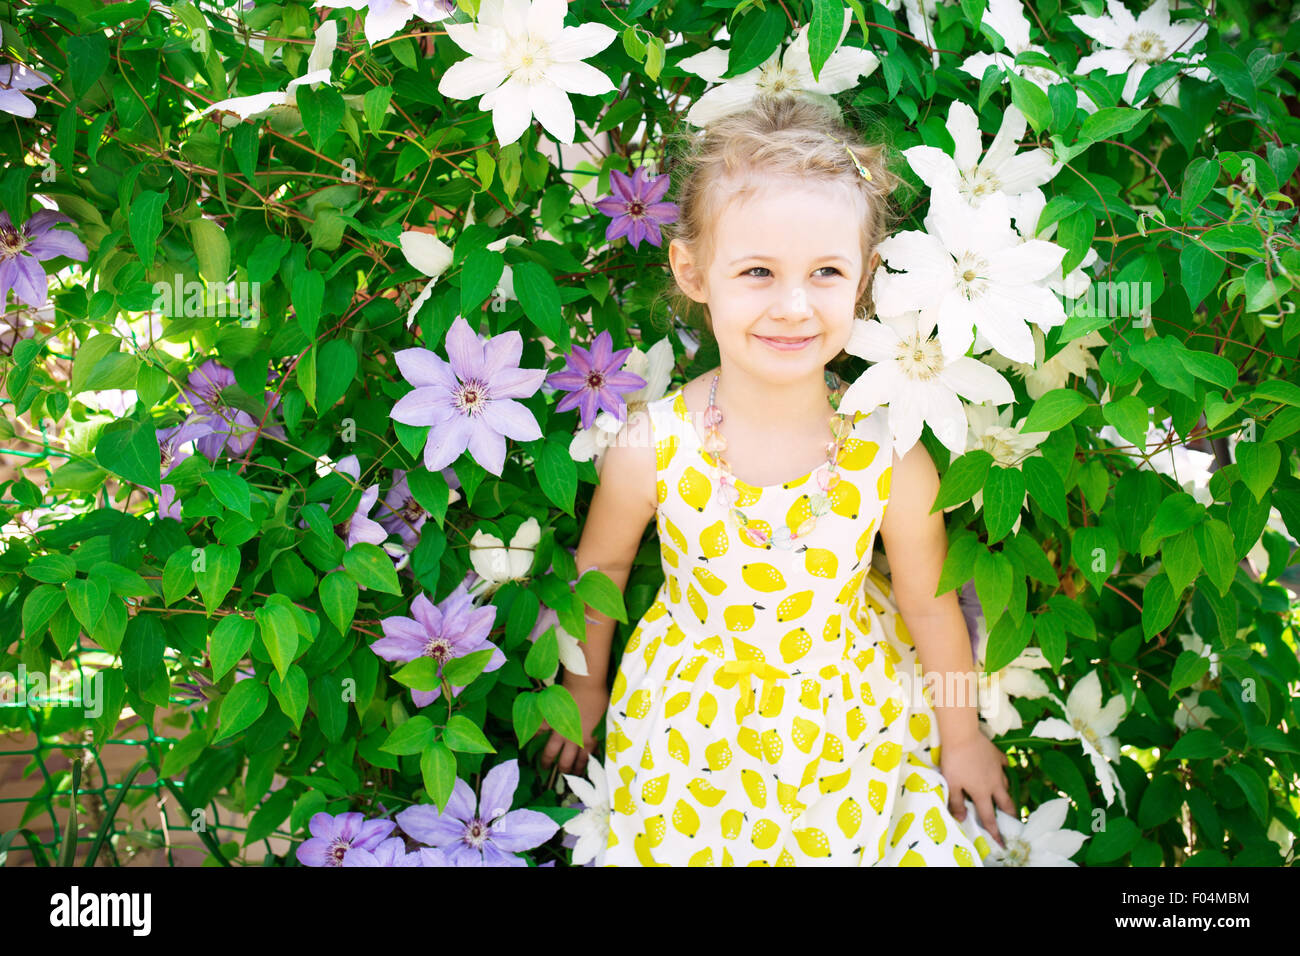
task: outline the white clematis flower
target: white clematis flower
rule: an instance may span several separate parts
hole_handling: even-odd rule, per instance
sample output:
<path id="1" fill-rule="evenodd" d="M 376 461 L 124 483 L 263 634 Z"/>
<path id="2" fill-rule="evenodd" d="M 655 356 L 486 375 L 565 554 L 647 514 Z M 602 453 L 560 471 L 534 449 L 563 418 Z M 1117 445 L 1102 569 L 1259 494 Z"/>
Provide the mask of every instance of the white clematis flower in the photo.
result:
<path id="1" fill-rule="evenodd" d="M 410 328 L 420 308 L 429 298 L 437 281 L 454 260 L 454 250 L 445 244 L 433 234 L 422 230 L 409 230 L 402 233 L 399 239 L 403 254 L 409 263 L 431 278 L 409 308 L 405 325 Z M 508 299 L 516 298 L 513 285 L 512 269 L 506 264 L 497 290 L 498 294 Z M 500 252 L 508 245 L 516 245 L 525 241 L 522 236 L 510 235 L 488 244 L 487 249 Z M 467 217 L 466 226 L 472 225 L 472 215 Z"/>
<path id="2" fill-rule="evenodd" d="M 316 30 L 314 43 L 307 62 L 307 73 L 290 81 L 284 91 L 271 91 L 214 102 L 201 111 L 200 116 L 216 110 L 234 114 L 238 118 L 222 117 L 223 126 L 228 127 L 270 113 L 273 121 L 297 116 L 296 87 L 309 84 L 315 90 L 320 83 L 331 85 L 331 64 L 337 43 L 338 25 L 336 20 L 326 20 Z"/>
<path id="3" fill-rule="evenodd" d="M 313 7 L 364 9 L 366 13 L 364 27 L 367 42 L 373 45 L 394 35 L 413 17 L 432 23 L 442 21 L 453 15 L 458 8 L 454 0 L 316 0 Z"/>
<path id="4" fill-rule="evenodd" d="M 583 811 L 562 825 L 565 832 L 577 836 L 578 840 L 573 849 L 572 864 L 578 867 L 594 860 L 594 866 L 602 866 L 610 829 L 611 800 L 605 768 L 600 760 L 593 757 L 587 761 L 587 779 L 571 774 L 562 775 L 574 794 L 584 805 Z"/>
<path id="5" fill-rule="evenodd" d="M 1030 398 L 1036 400 L 1051 390 L 1066 387 L 1071 377 L 1086 378 L 1088 369 L 1098 369 L 1098 362 L 1089 349 L 1108 344 L 1100 332 L 1094 330 L 1086 335 L 1068 342 L 1049 360 L 1044 361 L 1045 335 L 1034 326 L 1035 354 L 1033 364 L 1010 361 L 995 351 L 983 356 L 982 361 L 1000 371 L 1011 371 L 1023 378 Z M 981 347 L 981 340 L 977 335 L 975 346 L 977 352 Z"/>
<path id="6" fill-rule="evenodd" d="M 1061 797 L 1045 802 L 1033 810 L 1027 821 L 1023 822 L 995 807 L 997 828 L 1004 842 L 1004 848 L 994 844 L 982 863 L 987 867 L 1063 867 L 1076 866 L 1070 859 L 1089 837 L 1085 833 L 1063 828 L 1070 806 L 1069 798 Z M 968 798 L 966 819 L 961 823 L 961 829 L 972 837 L 978 832 L 967 824 L 979 815 L 973 803 Z"/>
<path id="7" fill-rule="evenodd" d="M 920 145 L 902 151 L 909 164 L 925 184 L 933 189 L 943 182 L 953 187 L 972 206 L 978 208 L 989 195 L 999 192 L 1012 199 L 1051 180 L 1063 167 L 1053 161 L 1051 152 L 1039 147 L 1017 154 L 1017 144 L 1026 131 L 1026 120 L 1023 113 L 1012 104 L 1006 108 L 1002 123 L 987 152 L 981 157 L 982 142 L 976 114 L 970 105 L 955 99 L 949 108 L 947 128 L 954 141 L 955 153 L 951 156 L 936 147 Z"/>
<path id="8" fill-rule="evenodd" d="M 908 310 L 921 310 L 926 333 L 937 323 L 944 354 L 963 357 L 971 347 L 976 329 L 1002 354 L 1017 361 L 1030 362 L 1034 354 L 1030 322 L 1045 330 L 1066 323 L 1064 308 L 1043 282 L 1059 269 L 1066 249 L 1043 239 L 1022 241 L 1011 227 L 1011 214 L 1006 197 L 1000 192 L 990 193 L 977 210 L 964 201 L 950 184 L 942 181 L 932 190 L 930 210 L 924 221 L 926 231 L 906 230 L 892 235 L 877 247 L 883 261 L 875 276 L 875 300 L 880 314 L 896 314 Z M 902 272 L 886 273 L 884 263 Z"/>
<path id="9" fill-rule="evenodd" d="M 981 79 L 989 64 L 995 64 L 1008 72 L 1013 72 L 1036 85 L 1046 93 L 1051 85 L 1063 80 L 1056 72 L 1040 67 L 1015 63 L 1015 58 L 1023 52 L 1032 51 L 1050 57 L 1042 46 L 1030 43 L 1030 24 L 1020 0 L 990 0 L 981 22 L 989 25 L 1006 43 L 1006 51 L 973 54 L 965 59 L 959 68 L 976 79 Z"/>
<path id="10" fill-rule="evenodd" d="M 1109 424 L 1098 430 L 1098 437 L 1120 448 L 1134 460 L 1137 467 L 1149 469 L 1170 477 L 1199 502 L 1207 507 L 1214 502 L 1207 486 L 1213 474 L 1211 467 L 1215 460 L 1213 454 L 1188 448 L 1173 428 L 1172 419 L 1168 418 L 1163 421 L 1154 423 L 1148 428 L 1144 442 L 1146 452 L 1134 448 L 1131 442 L 1120 435 L 1114 427 Z M 1102 397 L 1102 403 L 1109 401 L 1109 386 Z"/>
<path id="11" fill-rule="evenodd" d="M 446 24 L 448 37 L 471 56 L 453 64 L 441 78 L 437 91 L 450 98 L 467 99 L 480 95 L 479 109 L 492 112 L 494 131 L 502 147 L 518 141 L 535 116 L 554 139 L 567 144 L 573 144 L 576 120 L 568 94 L 599 95 L 617 90 L 606 74 L 583 60 L 605 49 L 618 36 L 616 31 L 603 23 L 589 22 L 573 28 L 562 25 L 568 8 L 565 0 L 482 0 L 477 24 Z"/>
<path id="12" fill-rule="evenodd" d="M 887 403 L 896 453 L 901 457 L 918 441 L 924 423 L 929 423 L 937 438 L 955 455 L 964 453 L 968 422 L 959 394 L 977 402 L 991 401 L 1001 405 L 1015 400 L 1010 386 L 995 370 L 965 355 L 950 361 L 938 340 L 919 330 L 920 314 L 911 310 L 898 315 L 869 320 L 856 319 L 845 350 L 873 363 L 846 391 L 840 403 L 841 412 L 868 411 Z"/>
<path id="13" fill-rule="evenodd" d="M 851 89 L 879 66 L 879 59 L 871 52 L 863 48 L 841 45 L 850 27 L 853 12 L 845 7 L 841 32 L 834 51 L 823 66 L 817 79 L 813 77 L 809 53 L 808 24 L 801 26 L 784 53 L 778 50 L 762 65 L 736 77 L 723 80 L 728 64 L 729 51 L 716 47 L 684 59 L 678 64 L 682 69 L 719 85 L 704 93 L 687 111 L 687 121 L 696 127 L 704 127 L 724 116 L 748 107 L 757 95 L 775 96 L 802 94 L 834 104 L 829 95 Z"/>
<path id="14" fill-rule="evenodd" d="M 1074 72 L 1081 77 L 1096 69 L 1103 69 L 1109 74 L 1127 74 L 1121 97 L 1124 102 L 1137 107 L 1134 97 L 1144 74 L 1154 64 L 1170 59 L 1189 64 L 1186 74 L 1207 81 L 1211 75 L 1208 68 L 1189 66 L 1203 59 L 1203 54 L 1190 54 L 1191 48 L 1204 38 L 1208 31 L 1208 22 L 1184 19 L 1176 24 L 1170 24 L 1168 0 L 1155 0 L 1136 19 L 1120 0 L 1107 0 L 1108 15 L 1094 17 L 1082 14 L 1070 14 L 1071 22 L 1103 47 L 1079 60 Z M 1178 76 L 1155 86 L 1154 90 L 1161 103 L 1178 106 Z M 1086 105 L 1096 106 L 1085 96 Z"/>
<path id="15" fill-rule="evenodd" d="M 471 540 L 471 560 L 473 568 L 480 578 L 473 590 L 478 594 L 492 591 L 507 581 L 523 578 L 528 574 L 532 564 L 536 547 L 540 539 L 540 527 L 536 518 L 531 517 L 518 528 L 508 548 L 500 538 L 477 530 Z"/>
<path id="16" fill-rule="evenodd" d="M 606 411 L 601 411 L 590 427 L 576 431 L 569 447 L 570 456 L 576 461 L 594 460 L 599 470 L 606 449 L 615 442 L 626 421 L 635 413 L 644 409 L 647 403 L 658 400 L 666 394 L 675 360 L 670 338 L 664 338 L 657 342 L 645 353 L 635 346 L 625 359 L 624 370 L 642 377 L 647 384 L 641 388 L 623 395 L 626 406 L 625 419 L 621 420 Z"/>
<path id="17" fill-rule="evenodd" d="M 1113 803 L 1116 789 L 1126 814 L 1126 796 L 1113 765 L 1119 758 L 1119 746 L 1117 738 L 1113 734 L 1127 708 L 1123 695 L 1115 694 L 1103 707 L 1101 703 L 1101 686 L 1097 671 L 1093 670 L 1075 684 L 1065 703 L 1066 718 L 1044 718 L 1031 729 L 1031 735 L 1060 740 L 1078 740 L 1086 754 L 1090 759 L 1108 805 Z"/>
<path id="18" fill-rule="evenodd" d="M 1043 668 L 1051 669 L 1040 648 L 1028 647 L 1003 668 L 977 684 L 979 691 L 979 728 L 990 740 L 1012 730 L 1022 729 L 1023 723 L 1021 716 L 1010 700 L 1014 696 L 1034 699 L 1048 697 L 1061 703 L 1053 690 L 1036 671 Z M 984 615 L 976 615 L 977 642 L 974 663 L 977 674 L 984 675 L 987 648 L 988 632 Z"/>

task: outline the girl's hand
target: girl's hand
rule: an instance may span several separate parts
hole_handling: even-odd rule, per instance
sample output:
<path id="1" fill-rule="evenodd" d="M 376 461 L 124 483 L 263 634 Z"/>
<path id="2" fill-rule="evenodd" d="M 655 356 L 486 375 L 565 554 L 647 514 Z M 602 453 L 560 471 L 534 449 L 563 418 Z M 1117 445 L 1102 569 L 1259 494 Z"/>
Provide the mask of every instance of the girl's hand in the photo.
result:
<path id="1" fill-rule="evenodd" d="M 1010 797 L 1004 769 L 1007 761 L 1006 755 L 980 731 L 976 730 L 969 738 L 950 743 L 943 742 L 940 749 L 940 770 L 949 785 L 949 810 L 959 822 L 965 819 L 966 809 L 963 791 L 971 797 L 977 808 L 981 825 L 1005 849 L 1004 843 L 997 829 L 994 805 L 1010 815 L 1017 816 L 1018 812 Z"/>
<path id="2" fill-rule="evenodd" d="M 548 768 L 557 762 L 560 773 L 586 774 L 587 764 L 597 745 L 593 732 L 604 718 L 609 701 L 609 693 L 602 684 L 595 685 L 580 677 L 571 677 L 566 673 L 563 684 L 573 696 L 579 708 L 583 734 L 584 744 L 582 748 L 550 728 L 543 718 L 541 730 L 551 730 L 550 737 L 541 757 L 542 766 Z"/>

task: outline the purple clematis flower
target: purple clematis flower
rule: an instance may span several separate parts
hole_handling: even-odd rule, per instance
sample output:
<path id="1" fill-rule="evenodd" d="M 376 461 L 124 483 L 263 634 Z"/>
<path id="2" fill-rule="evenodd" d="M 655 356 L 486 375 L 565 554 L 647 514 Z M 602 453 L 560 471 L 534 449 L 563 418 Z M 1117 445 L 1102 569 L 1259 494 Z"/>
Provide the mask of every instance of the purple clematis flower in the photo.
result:
<path id="1" fill-rule="evenodd" d="M 579 406 L 582 428 L 589 428 L 595 420 L 598 409 L 603 409 L 621 421 L 625 418 L 626 406 L 621 394 L 643 388 L 648 384 L 643 378 L 632 373 L 620 370 L 624 360 L 631 351 L 630 347 L 612 352 L 612 335 L 606 330 L 596 336 L 590 351 L 582 346 L 574 345 L 571 352 L 565 357 L 566 368 L 547 377 L 547 384 L 570 392 L 556 406 L 556 411 L 563 412 Z"/>
<path id="2" fill-rule="evenodd" d="M 59 222 L 73 223 L 70 217 L 49 209 L 41 209 L 28 218 L 20 227 L 15 227 L 7 210 L 0 210 L 0 306 L 6 301 L 9 291 L 13 290 L 17 299 L 35 308 L 43 306 L 48 298 L 48 276 L 41 262 L 61 256 L 83 261 L 89 257 L 86 247 L 72 232 L 52 228 Z"/>
<path id="3" fill-rule="evenodd" d="M 50 84 L 50 78 L 43 73 L 19 63 L 0 64 L 0 110 L 24 118 L 33 118 L 36 114 L 36 105 L 21 92 Z"/>
<path id="4" fill-rule="evenodd" d="M 430 471 L 442 469 L 457 459 L 467 448 L 481 467 L 499 477 L 504 464 L 507 438 L 529 442 L 543 436 L 532 412 L 514 399 L 532 396 L 541 386 L 546 376 L 545 369 L 521 369 L 518 364 L 522 351 L 522 336 L 515 329 L 485 340 L 476 334 L 464 317 L 457 316 L 447 335 L 448 363 L 426 348 L 408 348 L 394 354 L 403 377 L 416 388 L 397 402 L 390 415 L 395 421 L 414 426 L 431 426 L 424 452 L 424 465 Z"/>
<path id="5" fill-rule="evenodd" d="M 343 866 L 345 859 L 353 849 L 358 848 L 373 851 L 395 828 L 394 821 L 380 820 L 366 821 L 360 812 L 349 812 L 334 816 L 320 811 L 312 817 L 308 825 L 313 837 L 299 845 L 296 851 L 297 860 L 305 866 Z"/>
<path id="6" fill-rule="evenodd" d="M 421 852 L 407 852 L 405 841 L 399 837 L 388 837 L 372 849 L 355 846 L 346 852 L 341 865 L 345 867 L 420 867 L 428 865 L 449 865 L 445 863 L 426 864 Z"/>
<path id="7" fill-rule="evenodd" d="M 674 203 L 660 201 L 670 187 L 670 176 L 666 173 L 652 177 L 648 175 L 646 166 L 638 166 L 630 177 L 617 169 L 610 171 L 612 195 L 594 204 L 598 210 L 612 218 L 606 232 L 606 239 L 611 241 L 625 235 L 630 244 L 639 249 L 640 242 L 645 241 L 660 248 L 662 241 L 659 225 L 676 221 L 680 208 Z"/>
<path id="8" fill-rule="evenodd" d="M 484 778 L 477 806 L 473 792 L 465 781 L 457 777 L 449 802 L 441 813 L 433 805 L 417 805 L 401 811 L 396 818 L 403 831 L 421 843 L 442 849 L 456 865 L 527 867 L 527 861 L 514 854 L 540 845 L 554 835 L 560 826 L 543 813 L 526 809 L 511 810 L 519 778 L 518 761 L 513 759 L 493 767 Z"/>
<path id="9" fill-rule="evenodd" d="M 489 647 L 494 651 L 484 671 L 494 671 L 507 661 L 503 652 L 487 639 L 495 620 L 497 608 L 493 605 L 475 606 L 466 581 L 462 582 L 436 607 L 424 594 L 417 595 L 410 606 L 415 619 L 399 616 L 384 617 L 380 622 L 385 635 L 369 646 L 378 656 L 391 662 L 407 663 L 421 656 L 433 657 L 437 662 L 439 677 L 445 662 Z M 441 687 L 429 691 L 412 690 L 412 697 L 417 707 L 424 707 L 441 697 Z M 459 694 L 463 686 L 451 685 L 453 696 Z"/>
<path id="10" fill-rule="evenodd" d="M 378 499 L 379 484 L 375 484 L 365 489 L 355 512 L 342 526 L 341 532 L 345 538 L 347 548 L 352 548 L 358 541 L 382 546 L 388 535 L 388 530 L 368 515 Z M 360 478 L 359 460 L 356 455 L 348 455 L 341 459 L 336 466 L 337 471 L 350 477 L 357 482 Z"/>
<path id="11" fill-rule="evenodd" d="M 189 420 L 181 424 L 156 431 L 161 458 L 161 476 L 165 478 L 173 469 L 190 456 L 189 452 L 181 451 L 181 446 L 208 433 L 206 427 Z M 176 499 L 176 490 L 173 484 L 163 483 L 160 488 L 159 505 L 159 516 L 183 520 L 180 504 Z"/>
<path id="12" fill-rule="evenodd" d="M 393 471 L 393 484 L 385 498 L 380 511 L 381 517 L 379 522 L 388 532 L 398 534 L 409 549 L 413 550 L 418 545 L 420 532 L 429 515 L 414 498 L 409 488 L 406 476 L 407 472 L 399 469 Z"/>
<path id="13" fill-rule="evenodd" d="M 258 432 L 258 421 L 246 412 L 226 405 L 221 396 L 222 390 L 235 384 L 234 373 L 214 359 L 209 359 L 189 375 L 184 396 L 194 409 L 194 413 L 187 422 L 203 428 L 205 432 L 195 440 L 198 451 L 213 462 L 224 452 L 236 457 L 243 455 L 251 449 Z M 284 432 L 280 426 L 268 425 L 262 429 L 262 433 L 284 438 Z M 279 401 L 279 395 L 272 391 L 268 397 L 264 395 L 269 409 L 274 410 Z"/>

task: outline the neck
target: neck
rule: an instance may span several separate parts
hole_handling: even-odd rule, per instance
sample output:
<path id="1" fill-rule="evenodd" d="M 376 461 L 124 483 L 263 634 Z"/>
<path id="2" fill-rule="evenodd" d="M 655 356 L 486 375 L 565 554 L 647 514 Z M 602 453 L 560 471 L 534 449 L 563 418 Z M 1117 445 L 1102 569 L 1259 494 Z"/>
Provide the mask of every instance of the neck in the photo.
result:
<path id="1" fill-rule="evenodd" d="M 805 378 L 777 385 L 753 378 L 724 362 L 714 374 L 719 374 L 716 402 L 731 422 L 740 421 L 753 426 L 784 421 L 805 422 L 831 413 L 828 397 L 831 391 L 826 385 L 824 371 L 818 369 Z"/>

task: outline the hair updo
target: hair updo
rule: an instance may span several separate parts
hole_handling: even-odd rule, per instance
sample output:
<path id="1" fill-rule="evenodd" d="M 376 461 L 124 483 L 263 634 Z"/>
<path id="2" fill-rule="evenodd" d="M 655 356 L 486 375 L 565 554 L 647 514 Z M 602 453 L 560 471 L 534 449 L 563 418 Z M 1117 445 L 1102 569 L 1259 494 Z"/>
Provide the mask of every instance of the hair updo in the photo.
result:
<path id="1" fill-rule="evenodd" d="M 885 166 L 885 146 L 869 144 L 838 115 L 837 107 L 800 95 L 758 95 L 747 108 L 720 118 L 704 129 L 669 135 L 666 167 L 679 210 L 677 220 L 662 227 L 665 246 L 675 237 L 688 247 L 694 261 L 706 269 L 714 254 L 714 227 L 730 202 L 758 193 L 773 177 L 795 179 L 840 188 L 863 214 L 861 225 L 862 268 L 867 269 L 872 253 L 900 218 L 889 198 L 901 180 Z M 667 292 L 673 312 L 685 318 L 687 325 L 713 334 L 708 306 L 689 298 L 672 277 Z M 866 316 L 874 314 L 871 278 L 856 305 L 856 315 Z M 851 160 L 845 144 L 872 178 L 867 182 Z"/>

